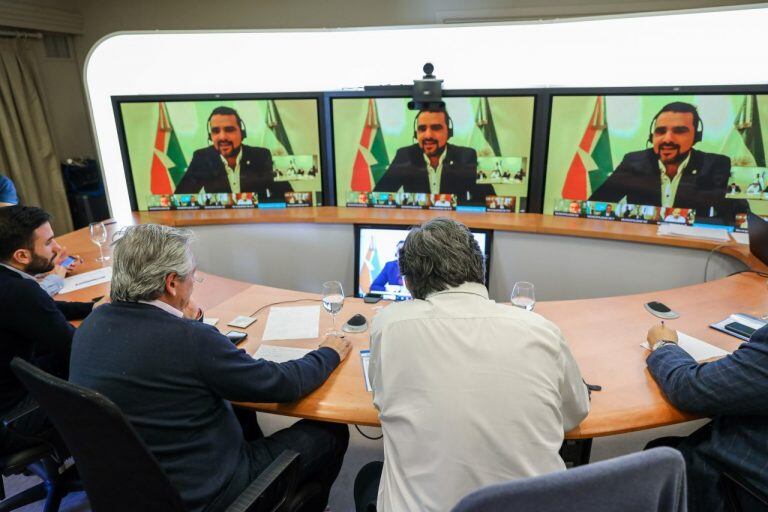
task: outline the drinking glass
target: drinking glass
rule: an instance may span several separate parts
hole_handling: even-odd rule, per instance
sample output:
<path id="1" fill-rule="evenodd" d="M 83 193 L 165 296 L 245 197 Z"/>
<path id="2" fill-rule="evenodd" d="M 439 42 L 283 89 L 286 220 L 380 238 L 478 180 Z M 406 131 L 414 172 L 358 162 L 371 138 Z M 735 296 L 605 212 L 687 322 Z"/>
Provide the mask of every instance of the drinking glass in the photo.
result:
<path id="1" fill-rule="evenodd" d="M 108 234 L 107 229 L 103 222 L 94 222 L 89 225 L 91 241 L 99 247 L 100 256 L 95 260 L 102 263 L 110 259 L 110 256 L 105 256 L 103 252 L 103 244 L 106 243 Z"/>
<path id="2" fill-rule="evenodd" d="M 341 283 L 337 281 L 329 281 L 322 284 L 322 299 L 323 307 L 331 314 L 333 329 L 328 333 L 337 336 L 342 336 L 342 333 L 336 330 L 335 321 L 335 317 L 342 309 L 344 301 L 344 294 Z"/>
<path id="3" fill-rule="evenodd" d="M 535 303 L 534 284 L 528 282 L 516 282 L 513 288 L 511 299 L 512 306 L 513 305 L 531 312 L 535 308 Z"/>

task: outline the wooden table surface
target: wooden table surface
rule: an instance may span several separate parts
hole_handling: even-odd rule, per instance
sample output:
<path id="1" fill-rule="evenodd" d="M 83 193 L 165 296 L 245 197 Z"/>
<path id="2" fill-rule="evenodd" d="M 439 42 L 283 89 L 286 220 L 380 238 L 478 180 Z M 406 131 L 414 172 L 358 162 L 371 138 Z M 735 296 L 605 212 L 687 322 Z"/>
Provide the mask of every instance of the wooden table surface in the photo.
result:
<path id="1" fill-rule="evenodd" d="M 579 300 L 538 302 L 535 311 L 558 324 L 571 348 L 588 383 L 602 385 L 603 391 L 593 393 L 590 415 L 577 427 L 566 435 L 570 439 L 598 437 L 682 422 L 695 418 L 676 409 L 665 400 L 645 367 L 646 351 L 640 345 L 654 320 L 642 307 L 645 302 L 658 299 L 680 313 L 680 319 L 667 323 L 674 328 L 730 351 L 737 349 L 739 340 L 707 327 L 734 312 L 762 315 L 768 313 L 768 289 L 765 279 L 753 274 L 741 274 L 712 282 L 670 290 L 626 296 Z M 350 335 L 354 350 L 322 386 L 298 402 L 287 404 L 249 404 L 257 410 L 312 419 L 375 426 L 380 423 L 370 395 L 365 389 L 359 351 L 368 348 L 368 332 Z M 223 332 L 230 330 L 225 324 L 235 316 L 252 314 L 263 306 L 283 301 L 307 300 L 281 306 L 319 304 L 320 295 L 260 286 L 206 274 L 206 281 L 195 286 L 194 299 L 206 309 L 206 316 L 219 318 L 218 328 Z M 555 219 L 545 216 L 516 215 L 522 219 L 506 228 L 512 230 L 580 236 L 579 231 L 585 229 L 579 219 Z M 73 254 L 82 255 L 87 260 L 79 271 L 97 269 L 98 248 L 89 241 L 87 230 L 80 230 L 57 238 Z M 609 238 L 628 239 L 623 231 L 631 227 L 636 242 L 655 235 L 647 231 L 648 227 L 593 221 L 588 224 Z M 348 298 L 338 318 L 339 323 L 358 312 L 370 320 L 379 308 L 386 307 L 385 301 L 375 305 L 366 304 L 360 299 Z M 251 354 L 258 349 L 269 310 L 265 308 L 256 315 L 257 321 L 245 330 L 250 337 L 240 346 Z M 62 300 L 87 300 L 109 292 L 106 284 L 61 296 Z M 305 222 L 318 212 L 299 210 L 300 214 L 286 213 L 290 218 L 270 214 L 266 217 L 276 222 Z M 169 224 L 184 225 L 200 219 L 165 219 L 159 215 L 138 214 L 134 222 L 165 221 Z M 474 214 L 467 214 L 459 219 L 475 227 L 502 229 L 494 225 L 502 215 L 486 214 L 492 219 L 468 221 Z M 269 341 L 270 345 L 316 348 L 320 340 Z M 697 240 L 674 239 L 670 245 L 707 249 L 716 244 Z M 750 265 L 756 261 L 743 247 L 733 244 L 730 254 Z M 388 223 L 415 223 L 430 211 L 395 219 L 387 218 Z M 373 219 L 358 215 L 338 222 L 374 222 L 381 213 L 375 210 Z M 321 310 L 320 333 L 330 328 L 331 317 Z M 198 214 L 211 214 L 220 212 L 182 212 Z M 259 216 L 260 222 L 271 222 Z"/>

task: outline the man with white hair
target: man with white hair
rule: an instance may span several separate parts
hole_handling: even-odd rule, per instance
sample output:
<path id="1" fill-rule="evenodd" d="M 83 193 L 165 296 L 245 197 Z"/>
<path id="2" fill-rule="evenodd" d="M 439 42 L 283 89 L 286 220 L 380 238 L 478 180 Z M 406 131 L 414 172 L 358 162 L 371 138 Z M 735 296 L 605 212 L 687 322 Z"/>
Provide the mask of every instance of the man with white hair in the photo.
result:
<path id="1" fill-rule="evenodd" d="M 565 432 L 577 426 L 589 411 L 588 392 L 574 359 L 557 326 L 537 314 L 490 300 L 484 283 L 485 259 L 475 238 L 466 226 L 447 218 L 435 218 L 411 229 L 399 254 L 399 265 L 404 281 L 415 300 L 390 305 L 375 317 L 371 328 L 371 352 L 370 369 L 375 407 L 379 410 L 384 439 L 384 460 L 379 482 L 375 466 L 365 466 L 354 486 L 359 508 L 377 502 L 378 511 L 447 511 L 466 493 L 489 484 L 566 469 L 559 453 Z"/>
<path id="2" fill-rule="evenodd" d="M 196 265 L 189 246 L 193 235 L 187 231 L 165 226 L 148 224 L 126 228 L 114 246 L 114 263 L 110 294 L 112 302 L 82 324 L 74 340 L 70 365 L 70 380 L 104 394 L 118 405 L 159 462 L 190 511 L 222 511 L 286 448 L 301 454 L 301 480 L 318 482 L 324 491 L 303 510 L 325 510 L 331 486 L 340 469 L 348 442 L 347 426 L 303 420 L 266 438 L 246 439 L 230 402 L 292 402 L 319 387 L 350 351 L 350 342 L 328 336 L 319 347 L 299 360 L 279 364 L 251 357 L 211 326 L 197 320 L 203 315 L 190 299 L 197 276 Z"/>

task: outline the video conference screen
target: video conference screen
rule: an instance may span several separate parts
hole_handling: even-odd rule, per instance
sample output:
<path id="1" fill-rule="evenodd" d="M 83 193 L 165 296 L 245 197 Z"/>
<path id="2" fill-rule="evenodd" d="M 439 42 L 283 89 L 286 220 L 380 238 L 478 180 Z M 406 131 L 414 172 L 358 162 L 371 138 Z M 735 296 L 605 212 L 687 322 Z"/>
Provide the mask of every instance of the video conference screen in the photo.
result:
<path id="1" fill-rule="evenodd" d="M 445 112 L 420 112 L 409 110 L 407 104 L 410 98 L 383 98 L 361 97 L 331 99 L 337 200 L 338 206 L 445 210 L 462 209 L 505 213 L 526 211 L 534 110 L 534 96 L 468 96 L 443 98 L 446 104 Z"/>
<path id="2" fill-rule="evenodd" d="M 543 213 L 623 222 L 646 223 L 712 224 L 742 230 L 746 229 L 746 211 L 768 215 L 768 190 L 766 182 L 766 145 L 768 134 L 761 129 L 768 121 L 768 95 L 752 94 L 658 95 L 553 96 L 552 103 Z"/>
<path id="3" fill-rule="evenodd" d="M 128 162 L 138 210 L 298 207 L 322 204 L 318 102 L 316 98 L 264 99 L 240 99 L 141 101 L 116 98 L 114 102 L 121 124 L 124 161 Z"/>
<path id="4" fill-rule="evenodd" d="M 385 299 L 392 300 L 406 300 L 412 298 L 404 283 L 399 270 L 398 257 L 399 250 L 410 230 L 401 226 L 369 226 L 355 225 L 355 244 L 357 256 L 356 260 L 355 277 L 356 296 L 361 297 L 367 294 L 380 295 Z M 485 258 L 486 273 L 484 285 L 488 286 L 492 232 L 488 230 L 471 229 Z"/>

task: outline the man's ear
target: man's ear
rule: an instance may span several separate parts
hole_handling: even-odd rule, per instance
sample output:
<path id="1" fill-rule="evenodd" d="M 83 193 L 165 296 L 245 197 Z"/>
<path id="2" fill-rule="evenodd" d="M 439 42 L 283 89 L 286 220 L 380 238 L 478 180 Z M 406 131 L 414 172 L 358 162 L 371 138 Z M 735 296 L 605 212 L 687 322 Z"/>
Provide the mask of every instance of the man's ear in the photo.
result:
<path id="1" fill-rule="evenodd" d="M 175 273 L 171 273 L 165 276 L 165 292 L 172 297 L 176 297 L 178 291 L 177 274 Z"/>
<path id="2" fill-rule="evenodd" d="M 28 265 L 32 260 L 32 252 L 28 249 L 20 249 L 15 250 L 11 257 L 11 261 L 12 261 L 24 266 Z"/>

